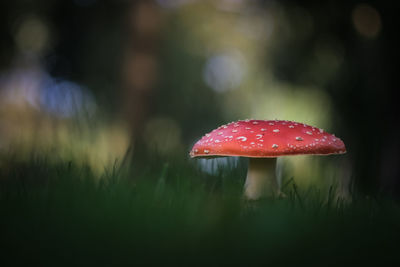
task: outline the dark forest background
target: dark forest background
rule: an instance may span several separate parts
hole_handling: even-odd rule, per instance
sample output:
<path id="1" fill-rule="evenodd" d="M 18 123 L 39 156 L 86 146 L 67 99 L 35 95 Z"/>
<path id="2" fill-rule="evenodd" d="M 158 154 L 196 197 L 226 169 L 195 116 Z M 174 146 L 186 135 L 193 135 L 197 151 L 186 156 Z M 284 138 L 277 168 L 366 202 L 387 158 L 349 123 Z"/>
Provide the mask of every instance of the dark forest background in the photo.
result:
<path id="1" fill-rule="evenodd" d="M 383 193 L 400 196 L 400 158 L 398 87 L 398 10 L 391 1 L 177 1 L 168 0 L 152 1 L 62 0 L 54 1 L 14 0 L 0 1 L 0 153 L 15 153 L 23 158 L 24 153 L 45 147 L 49 140 L 59 140 L 53 144 L 59 147 L 66 146 L 75 140 L 87 140 L 88 144 L 77 144 L 76 152 L 68 151 L 67 156 L 87 154 L 86 160 L 97 162 L 90 152 L 93 144 L 94 154 L 123 155 L 129 145 L 155 151 L 165 156 L 186 157 L 191 146 L 201 135 L 223 123 L 254 116 L 261 119 L 279 118 L 295 120 L 308 119 L 307 115 L 296 117 L 296 106 L 292 112 L 286 106 L 270 111 L 270 101 L 291 99 L 289 103 L 307 102 L 299 107 L 312 106 L 310 114 L 324 113 L 324 104 L 329 101 L 329 115 L 304 122 L 320 122 L 345 141 L 347 152 L 344 165 L 357 189 L 367 194 Z M 22 142 L 18 138 L 20 132 L 25 133 Z M 286 94 L 280 96 L 282 83 Z M 324 95 L 323 100 L 311 92 Z M 163 142 L 169 143 L 166 147 L 160 147 Z M 260 107 L 252 106 L 255 101 Z"/>

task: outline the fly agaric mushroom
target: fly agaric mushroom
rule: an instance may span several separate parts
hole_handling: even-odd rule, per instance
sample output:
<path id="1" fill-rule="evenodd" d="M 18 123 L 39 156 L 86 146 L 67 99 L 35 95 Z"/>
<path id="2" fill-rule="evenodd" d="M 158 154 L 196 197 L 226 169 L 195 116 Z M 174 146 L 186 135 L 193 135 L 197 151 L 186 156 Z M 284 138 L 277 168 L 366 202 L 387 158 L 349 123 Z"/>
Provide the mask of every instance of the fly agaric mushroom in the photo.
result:
<path id="1" fill-rule="evenodd" d="M 304 124 L 291 121 L 277 120 L 243 120 L 223 125 L 202 137 L 193 147 L 190 153 L 191 157 L 208 157 L 231 156 L 249 157 L 249 164 L 244 191 L 245 198 L 253 200 L 270 196 L 276 196 L 280 194 L 275 175 L 276 158 L 282 156 L 311 154 L 318 155 L 341 154 L 347 152 L 343 141 L 333 135 L 328 133 L 321 129 Z"/>

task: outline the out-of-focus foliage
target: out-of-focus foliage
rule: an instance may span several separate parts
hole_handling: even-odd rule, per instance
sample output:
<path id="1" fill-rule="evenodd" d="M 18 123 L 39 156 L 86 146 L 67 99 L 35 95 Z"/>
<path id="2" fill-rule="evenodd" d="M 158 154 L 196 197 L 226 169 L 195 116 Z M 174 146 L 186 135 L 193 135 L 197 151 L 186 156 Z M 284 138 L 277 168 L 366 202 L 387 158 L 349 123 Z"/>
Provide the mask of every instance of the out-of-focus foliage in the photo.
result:
<path id="1" fill-rule="evenodd" d="M 394 98 L 396 79 L 396 65 L 393 59 L 398 49 L 391 39 L 398 34 L 392 19 L 397 16 L 390 3 L 355 2 L 285 1 L 170 0 L 136 1 L 88 0 L 36 1 L 16 0 L 0 2 L 0 154 L 13 153 L 22 159 L 35 152 L 56 154 L 65 159 L 73 158 L 90 164 L 94 169 L 101 170 L 124 156 L 131 144 L 133 154 L 143 150 L 165 159 L 186 157 L 191 146 L 200 136 L 226 122 L 246 118 L 295 120 L 324 128 L 342 137 L 349 151 L 339 160 L 329 158 L 317 159 L 308 157 L 285 159 L 286 171 L 302 179 L 307 185 L 311 173 L 337 175 L 348 181 L 352 176 L 366 192 L 374 192 L 379 184 L 389 191 L 398 186 L 399 168 L 397 162 L 400 149 L 395 125 L 398 106 Z M 379 131 L 370 131 L 371 125 L 379 126 Z"/>

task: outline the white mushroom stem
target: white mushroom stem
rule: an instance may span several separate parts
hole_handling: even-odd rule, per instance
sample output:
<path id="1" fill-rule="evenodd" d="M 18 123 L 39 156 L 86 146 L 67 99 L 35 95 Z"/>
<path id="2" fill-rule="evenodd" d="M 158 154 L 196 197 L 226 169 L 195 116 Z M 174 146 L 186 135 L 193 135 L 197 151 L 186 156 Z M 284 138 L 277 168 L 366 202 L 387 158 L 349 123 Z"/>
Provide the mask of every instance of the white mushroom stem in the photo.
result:
<path id="1" fill-rule="evenodd" d="M 275 173 L 276 162 L 276 158 L 249 158 L 249 165 L 245 185 L 244 194 L 247 199 L 252 200 L 256 200 L 265 197 L 272 197 L 280 195 L 279 189 Z"/>

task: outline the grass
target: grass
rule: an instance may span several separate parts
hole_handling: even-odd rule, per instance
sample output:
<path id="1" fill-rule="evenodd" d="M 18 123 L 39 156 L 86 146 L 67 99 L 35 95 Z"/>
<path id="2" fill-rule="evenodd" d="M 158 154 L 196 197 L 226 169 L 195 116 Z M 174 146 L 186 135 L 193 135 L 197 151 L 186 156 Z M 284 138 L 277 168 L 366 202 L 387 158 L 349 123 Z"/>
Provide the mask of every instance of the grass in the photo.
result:
<path id="1" fill-rule="evenodd" d="M 47 266 L 61 266 L 84 265 L 109 266 L 120 264 L 138 265 L 211 266 L 231 265 L 252 266 L 301 265 L 323 266 L 384 264 L 393 261 L 399 263 L 398 248 L 400 233 L 400 208 L 396 201 L 383 198 L 368 198 L 356 195 L 351 203 L 336 201 L 334 197 L 322 195 L 317 189 L 299 189 L 292 179 L 285 185 L 286 198 L 247 202 L 241 196 L 245 167 L 243 163 L 239 168 L 222 170 L 215 177 L 198 171 L 190 162 L 179 160 L 168 161 L 141 159 L 134 160 L 129 169 L 116 167 L 105 171 L 101 178 L 94 175 L 89 168 L 80 166 L 71 162 L 49 163 L 47 159 L 33 158 L 30 162 L 20 163 L 10 160 L 0 168 L 0 266 L 25 264 Z"/>

